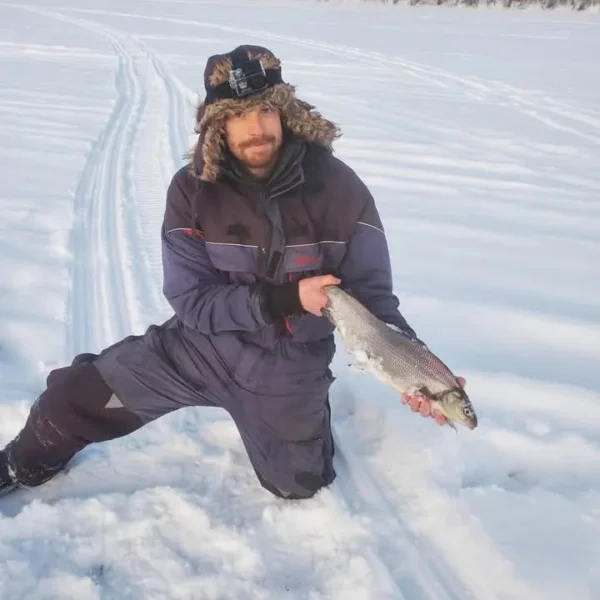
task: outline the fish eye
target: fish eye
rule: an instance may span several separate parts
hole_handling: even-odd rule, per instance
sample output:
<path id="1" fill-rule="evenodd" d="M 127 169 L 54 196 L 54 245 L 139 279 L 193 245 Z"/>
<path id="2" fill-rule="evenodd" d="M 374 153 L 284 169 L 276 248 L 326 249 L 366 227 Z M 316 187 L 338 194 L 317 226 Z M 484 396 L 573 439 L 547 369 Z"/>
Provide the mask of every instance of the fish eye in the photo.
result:
<path id="1" fill-rule="evenodd" d="M 465 406 L 463 409 L 463 414 L 467 417 L 472 417 L 474 413 L 472 409 L 468 406 Z"/>

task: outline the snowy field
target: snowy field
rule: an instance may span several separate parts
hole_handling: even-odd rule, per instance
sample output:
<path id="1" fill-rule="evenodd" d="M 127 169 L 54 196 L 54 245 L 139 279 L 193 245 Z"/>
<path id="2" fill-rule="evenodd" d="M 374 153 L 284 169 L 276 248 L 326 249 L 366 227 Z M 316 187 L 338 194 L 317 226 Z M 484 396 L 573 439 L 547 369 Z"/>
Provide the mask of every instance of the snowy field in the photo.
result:
<path id="1" fill-rule="evenodd" d="M 366 180 L 376 197 L 390 241 L 396 290 L 407 318 L 430 347 L 464 378 L 481 422 L 478 430 L 454 432 L 411 413 L 391 390 L 348 368 L 341 343 L 334 364 L 337 379 L 332 389 L 338 480 L 310 502 L 282 502 L 258 486 L 235 428 L 223 411 L 186 408 L 125 438 L 85 449 L 67 472 L 41 488 L 0 498 L 0 600 L 98 599 L 593 600 L 600 598 L 600 23 L 599 13 L 309 3 L 141 0 L 2 2 L 0 6 L 0 446 L 17 434 L 49 371 L 70 361 L 74 353 L 97 350 L 172 314 L 162 296 L 159 233 L 167 184 L 192 142 L 192 117 L 206 57 L 246 42 L 266 45 L 283 58 L 284 77 L 346 132 L 336 151 Z"/>

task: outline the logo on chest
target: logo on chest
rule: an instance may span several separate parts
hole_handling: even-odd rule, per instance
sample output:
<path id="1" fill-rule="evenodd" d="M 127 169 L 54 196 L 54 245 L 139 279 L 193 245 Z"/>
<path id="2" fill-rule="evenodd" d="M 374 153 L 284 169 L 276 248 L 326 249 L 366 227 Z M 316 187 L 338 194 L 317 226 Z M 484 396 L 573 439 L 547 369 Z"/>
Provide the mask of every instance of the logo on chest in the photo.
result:
<path id="1" fill-rule="evenodd" d="M 295 264 L 299 266 L 304 266 L 313 265 L 321 260 L 319 256 L 296 255 L 294 259 Z"/>

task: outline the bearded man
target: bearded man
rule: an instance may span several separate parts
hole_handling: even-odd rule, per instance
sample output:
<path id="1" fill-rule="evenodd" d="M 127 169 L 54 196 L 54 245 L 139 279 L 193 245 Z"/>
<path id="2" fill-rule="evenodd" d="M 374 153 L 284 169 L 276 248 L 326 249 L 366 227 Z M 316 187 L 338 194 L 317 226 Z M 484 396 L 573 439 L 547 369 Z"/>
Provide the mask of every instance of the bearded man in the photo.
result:
<path id="1" fill-rule="evenodd" d="M 334 327 L 321 313 L 327 302 L 324 285 L 341 285 L 383 321 L 417 337 L 400 312 L 393 290 L 388 246 L 374 199 L 368 188 L 350 167 L 333 155 L 332 144 L 340 134 L 339 128 L 295 96 L 295 87 L 283 81 L 280 61 L 266 48 L 248 45 L 208 58 L 204 78 L 206 95 L 196 114 L 197 143 L 186 165 L 175 174 L 168 189 L 161 236 L 165 295 L 175 315 L 162 325 L 153 325 L 141 336 L 129 336 L 99 353 L 77 355 L 71 365 L 52 371 L 21 432 L 0 453 L 0 491 L 42 484 L 64 468 L 71 458 L 87 445 L 125 436 L 169 412 L 185 407 L 222 407 L 234 420 L 259 482 L 272 493 L 286 499 L 307 499 L 335 479 L 329 391 L 334 378 L 329 368 L 335 352 Z M 445 417 L 431 414 L 428 399 L 415 397 L 409 399 L 412 409 L 443 423 Z"/>

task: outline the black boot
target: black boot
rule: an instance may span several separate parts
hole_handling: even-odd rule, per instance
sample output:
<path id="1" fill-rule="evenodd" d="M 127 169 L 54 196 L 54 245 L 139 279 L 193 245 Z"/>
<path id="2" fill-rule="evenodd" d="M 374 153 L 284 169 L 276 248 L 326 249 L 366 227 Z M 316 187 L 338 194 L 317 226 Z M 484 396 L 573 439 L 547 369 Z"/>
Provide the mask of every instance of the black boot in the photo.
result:
<path id="1" fill-rule="evenodd" d="M 6 452 L 0 450 L 0 496 L 9 492 L 17 487 L 17 483 L 10 474 Z"/>

